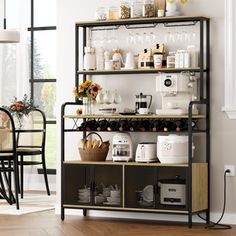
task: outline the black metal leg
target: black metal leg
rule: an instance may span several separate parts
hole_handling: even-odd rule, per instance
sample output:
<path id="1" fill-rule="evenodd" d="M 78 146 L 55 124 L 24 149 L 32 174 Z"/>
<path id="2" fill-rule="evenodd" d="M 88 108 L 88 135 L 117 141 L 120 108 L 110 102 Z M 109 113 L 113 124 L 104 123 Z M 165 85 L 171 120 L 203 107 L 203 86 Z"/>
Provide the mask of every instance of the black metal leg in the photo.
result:
<path id="1" fill-rule="evenodd" d="M 206 224 L 210 224 L 210 213 L 209 208 L 206 213 Z"/>
<path id="2" fill-rule="evenodd" d="M 14 172 L 13 170 L 14 178 L 14 183 L 15 191 L 16 207 L 18 211 L 19 207 L 19 203 L 18 192 L 19 192 L 18 188 L 18 184 L 19 180 L 18 182 L 19 177 L 18 172 L 18 166 L 16 158 L 18 157 L 16 157 L 13 163 Z"/>
<path id="3" fill-rule="evenodd" d="M 22 192 L 21 191 L 20 184 L 19 172 L 20 173 L 19 169 L 19 165 L 17 165 L 18 179 L 18 184 L 17 182 L 18 186 L 18 193 Z"/>
<path id="4" fill-rule="evenodd" d="M 11 172 L 9 169 L 8 174 L 8 186 L 9 190 L 8 191 L 10 202 L 11 205 L 13 203 L 12 194 L 12 190 L 11 181 L 12 183 L 11 178 Z M 8 168 L 11 169 L 11 162 L 9 159 L 8 164 Z"/>
<path id="5" fill-rule="evenodd" d="M 192 213 L 189 213 L 188 216 L 188 227 L 191 228 L 192 228 Z"/>
<path id="6" fill-rule="evenodd" d="M 87 209 L 83 209 L 83 216 L 87 216 Z"/>
<path id="7" fill-rule="evenodd" d="M 47 173 L 45 159 L 44 152 L 42 155 L 42 163 L 44 175 L 45 182 L 47 193 L 49 196 L 50 194 L 49 186 L 48 182 Z"/>
<path id="8" fill-rule="evenodd" d="M 65 216 L 65 211 L 64 207 L 61 207 L 61 220 L 63 220 L 64 222 Z"/>
<path id="9" fill-rule="evenodd" d="M 23 200 L 23 195 L 24 187 L 23 189 L 24 181 L 24 176 L 23 178 L 24 173 L 23 158 L 23 156 L 20 156 L 20 183 L 21 181 L 20 188 L 21 197 Z"/>

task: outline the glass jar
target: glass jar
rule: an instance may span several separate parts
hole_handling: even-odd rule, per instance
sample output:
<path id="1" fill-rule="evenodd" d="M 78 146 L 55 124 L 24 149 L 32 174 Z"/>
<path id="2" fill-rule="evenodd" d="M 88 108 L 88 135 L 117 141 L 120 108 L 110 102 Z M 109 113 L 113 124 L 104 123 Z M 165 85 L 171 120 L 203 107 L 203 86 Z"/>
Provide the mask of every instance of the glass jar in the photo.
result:
<path id="1" fill-rule="evenodd" d="M 83 101 L 82 114 L 85 115 L 89 115 L 93 114 L 93 102 L 92 98 L 88 97 L 83 97 Z"/>
<path id="2" fill-rule="evenodd" d="M 106 19 L 109 20 L 115 20 L 119 19 L 119 13 L 118 15 L 119 11 L 118 8 L 114 6 L 112 6 L 108 8 L 106 12 Z"/>
<path id="3" fill-rule="evenodd" d="M 126 19 L 130 18 L 130 9 L 131 11 L 130 7 L 130 4 L 128 2 L 124 1 L 122 1 L 119 8 L 119 18 L 122 19 Z"/>
<path id="4" fill-rule="evenodd" d="M 131 4 L 131 18 L 141 18 L 142 16 L 142 10 L 143 6 L 142 1 L 138 0 L 133 0 Z"/>
<path id="5" fill-rule="evenodd" d="M 96 15 L 95 18 L 96 16 L 96 20 L 106 20 L 106 8 L 102 7 L 98 7 L 96 10 Z"/>
<path id="6" fill-rule="evenodd" d="M 154 0 L 144 0 L 143 3 L 143 17 L 155 17 L 155 9 Z"/>

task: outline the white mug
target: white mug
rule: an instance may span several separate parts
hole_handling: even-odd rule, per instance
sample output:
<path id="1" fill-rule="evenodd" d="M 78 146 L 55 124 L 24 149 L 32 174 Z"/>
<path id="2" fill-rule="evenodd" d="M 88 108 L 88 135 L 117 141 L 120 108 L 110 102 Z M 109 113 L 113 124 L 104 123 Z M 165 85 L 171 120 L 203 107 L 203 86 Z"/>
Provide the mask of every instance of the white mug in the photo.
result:
<path id="1" fill-rule="evenodd" d="M 106 61 L 105 62 L 105 70 L 113 70 L 113 60 L 108 60 Z"/>
<path id="2" fill-rule="evenodd" d="M 149 108 L 139 108 L 139 114 L 148 114 L 149 112 Z"/>

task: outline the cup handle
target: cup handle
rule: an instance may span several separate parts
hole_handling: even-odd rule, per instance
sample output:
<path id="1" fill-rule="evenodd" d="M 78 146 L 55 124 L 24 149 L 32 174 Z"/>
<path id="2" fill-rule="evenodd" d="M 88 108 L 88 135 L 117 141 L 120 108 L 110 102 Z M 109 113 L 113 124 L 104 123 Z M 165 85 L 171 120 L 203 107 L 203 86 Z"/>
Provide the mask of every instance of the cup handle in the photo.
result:
<path id="1" fill-rule="evenodd" d="M 146 95 L 150 97 L 149 105 L 148 108 L 150 109 L 152 101 L 152 95 Z"/>

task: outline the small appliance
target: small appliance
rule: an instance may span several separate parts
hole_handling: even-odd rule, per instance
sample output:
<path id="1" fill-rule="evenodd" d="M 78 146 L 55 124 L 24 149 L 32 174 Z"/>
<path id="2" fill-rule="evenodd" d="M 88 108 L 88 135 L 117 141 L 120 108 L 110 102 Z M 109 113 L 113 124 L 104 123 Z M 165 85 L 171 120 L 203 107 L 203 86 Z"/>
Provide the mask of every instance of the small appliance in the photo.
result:
<path id="1" fill-rule="evenodd" d="M 120 133 L 116 133 L 113 137 L 112 144 L 112 157 L 113 161 L 125 161 L 127 162 L 132 160 L 133 158 L 133 153 L 132 142 L 131 137 L 129 133 L 121 132 Z"/>
<path id="2" fill-rule="evenodd" d="M 156 143 L 148 142 L 143 142 L 138 144 L 136 151 L 135 161 L 138 162 L 153 162 L 158 161 L 156 154 Z"/>
<path id="3" fill-rule="evenodd" d="M 188 163 L 188 136 L 173 135 L 170 135 L 166 136 L 158 136 L 157 139 L 157 156 L 161 163 L 176 164 L 181 164 Z M 192 144 L 192 155 L 193 157 L 195 147 Z"/>
<path id="4" fill-rule="evenodd" d="M 138 114 L 148 114 L 149 112 L 150 107 L 152 102 L 152 95 L 144 95 L 143 93 L 139 93 L 141 94 L 135 96 L 136 100 L 135 101 L 135 112 Z M 148 100 L 148 96 L 149 98 L 149 103 Z"/>
<path id="5" fill-rule="evenodd" d="M 166 179 L 160 180 L 158 184 L 160 189 L 160 204 L 164 205 L 168 205 L 185 206 L 186 204 L 186 181 L 178 176 L 177 175 L 176 179 Z"/>
<path id="6" fill-rule="evenodd" d="M 188 108 L 190 102 L 195 100 L 198 98 L 194 95 L 197 94 L 197 79 L 194 75 L 187 73 L 174 74 L 174 73 L 170 74 L 160 73 L 156 78 L 156 91 L 159 92 L 162 98 L 162 105 L 161 109 L 156 109 L 156 114 L 163 115 L 179 115 L 188 114 Z M 193 106 L 193 114 L 198 114 L 198 110 L 197 110 L 196 106 Z"/>

